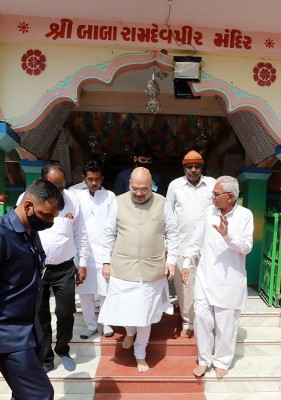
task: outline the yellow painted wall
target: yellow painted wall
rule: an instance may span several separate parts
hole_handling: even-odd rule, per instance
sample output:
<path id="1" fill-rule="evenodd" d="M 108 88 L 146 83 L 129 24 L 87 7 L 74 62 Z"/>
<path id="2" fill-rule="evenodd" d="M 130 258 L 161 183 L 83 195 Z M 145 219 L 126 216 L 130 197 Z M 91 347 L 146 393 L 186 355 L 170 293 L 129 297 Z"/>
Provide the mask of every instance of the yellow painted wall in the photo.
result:
<path id="1" fill-rule="evenodd" d="M 0 68 L 1 83 L 0 88 L 0 106 L 4 115 L 5 119 L 14 118 L 21 116 L 29 112 L 30 110 L 46 92 L 48 90 L 54 87 L 61 81 L 73 74 L 82 68 L 99 65 L 120 55 L 130 53 L 129 49 L 123 50 L 100 48 L 94 48 L 89 46 L 49 45 L 37 43 L 30 43 L 29 45 L 18 43 L 5 43 L 0 46 L 0 55 L 1 59 Z M 46 70 L 37 76 L 29 75 L 21 69 L 21 57 L 30 49 L 39 49 L 46 57 Z"/>
<path id="2" fill-rule="evenodd" d="M 58 44 L 52 45 L 34 42 L 28 43 L 10 43 L 6 42 L 0 45 L 0 54 L 1 58 L 0 69 L 1 82 L 0 89 L 0 106 L 5 119 L 16 118 L 29 113 L 31 109 L 48 90 L 55 87 L 58 83 L 82 68 L 98 65 L 111 60 L 120 55 L 137 52 L 133 48 L 95 48 L 91 46 L 71 45 L 62 45 Z M 203 55 L 204 64 L 203 71 L 208 74 L 250 94 L 262 98 L 271 106 L 277 117 L 281 122 L 280 94 L 281 60 L 267 60 L 251 57 L 212 55 Z M 21 57 L 30 49 L 39 49 L 46 57 L 46 70 L 37 76 L 31 76 L 21 69 Z M 253 68 L 259 62 L 271 62 L 277 71 L 277 81 L 269 87 L 260 87 L 253 79 Z M 171 56 L 177 53 L 168 52 Z"/>

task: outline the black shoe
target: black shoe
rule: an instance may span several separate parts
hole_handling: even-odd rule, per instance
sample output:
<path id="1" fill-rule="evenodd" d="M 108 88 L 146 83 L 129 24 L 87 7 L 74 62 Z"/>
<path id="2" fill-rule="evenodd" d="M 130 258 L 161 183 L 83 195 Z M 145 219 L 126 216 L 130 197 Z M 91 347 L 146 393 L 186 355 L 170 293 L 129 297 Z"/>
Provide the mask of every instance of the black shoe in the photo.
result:
<path id="1" fill-rule="evenodd" d="M 43 364 L 43 368 L 46 373 L 47 373 L 52 370 L 54 369 L 54 364 L 52 361 L 51 363 L 45 364 Z"/>
<path id="2" fill-rule="evenodd" d="M 89 338 L 98 332 L 97 328 L 96 330 L 89 330 L 88 329 L 87 334 L 83 335 L 84 334 L 80 335 L 81 340 L 82 339 L 87 339 Z"/>

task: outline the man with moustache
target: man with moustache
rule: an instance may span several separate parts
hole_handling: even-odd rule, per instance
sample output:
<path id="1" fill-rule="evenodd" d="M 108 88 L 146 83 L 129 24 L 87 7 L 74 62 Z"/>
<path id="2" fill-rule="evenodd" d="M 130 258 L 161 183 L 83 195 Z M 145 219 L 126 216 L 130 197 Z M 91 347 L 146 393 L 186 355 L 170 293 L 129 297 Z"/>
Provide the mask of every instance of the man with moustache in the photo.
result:
<path id="1" fill-rule="evenodd" d="M 183 257 L 187 244 L 192 237 L 197 225 L 201 218 L 204 211 L 212 202 L 212 191 L 216 182 L 214 178 L 209 177 L 202 175 L 202 171 L 204 164 L 202 156 L 197 152 L 191 149 L 184 157 L 182 161 L 184 176 L 173 180 L 169 185 L 166 197 L 171 206 L 175 216 L 179 230 L 179 245 L 177 262 L 175 270 L 175 274 L 174 283 L 178 299 L 179 306 L 182 319 L 182 325 L 181 336 L 189 338 L 193 336 L 193 331 L 194 309 L 193 305 L 194 285 L 195 276 L 198 259 L 195 259 L 189 273 L 187 285 L 183 284 L 181 278 L 181 272 L 183 261 Z"/>

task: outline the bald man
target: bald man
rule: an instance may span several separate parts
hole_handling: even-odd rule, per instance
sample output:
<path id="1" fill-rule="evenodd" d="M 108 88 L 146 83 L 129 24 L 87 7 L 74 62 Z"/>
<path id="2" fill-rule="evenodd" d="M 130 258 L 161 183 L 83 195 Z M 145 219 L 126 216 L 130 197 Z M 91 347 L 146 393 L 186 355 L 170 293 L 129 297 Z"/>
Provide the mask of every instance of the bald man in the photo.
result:
<path id="1" fill-rule="evenodd" d="M 171 208 L 164 197 L 152 191 L 153 182 L 149 170 L 141 166 L 133 170 L 129 184 L 130 191 L 117 197 L 113 205 L 104 231 L 103 244 L 103 276 L 109 283 L 107 296 L 99 316 L 99 322 L 106 324 L 125 327 L 126 335 L 122 345 L 125 350 L 134 345 L 134 354 L 139 372 L 146 372 L 149 368 L 146 359 L 146 349 L 149 339 L 152 324 L 160 321 L 163 312 L 173 314 L 173 308 L 169 301 L 168 279 L 172 280 L 174 276 L 174 268 L 177 256 L 178 236 L 178 230 L 174 220 Z M 165 244 L 167 249 L 167 257 L 165 253 Z"/>

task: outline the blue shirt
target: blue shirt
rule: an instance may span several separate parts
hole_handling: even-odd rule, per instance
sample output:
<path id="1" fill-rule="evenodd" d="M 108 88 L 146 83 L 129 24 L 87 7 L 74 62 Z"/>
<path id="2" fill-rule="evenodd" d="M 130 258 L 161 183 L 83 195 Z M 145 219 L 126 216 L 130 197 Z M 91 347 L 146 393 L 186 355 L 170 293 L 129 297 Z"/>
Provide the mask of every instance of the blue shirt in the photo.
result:
<path id="1" fill-rule="evenodd" d="M 0 354 L 14 352 L 36 347 L 41 339 L 42 335 L 37 316 L 37 306 L 39 302 L 41 285 L 40 270 L 44 264 L 41 261 L 44 253 L 37 233 L 33 232 L 29 235 L 19 218 L 13 209 L 0 218 Z"/>

